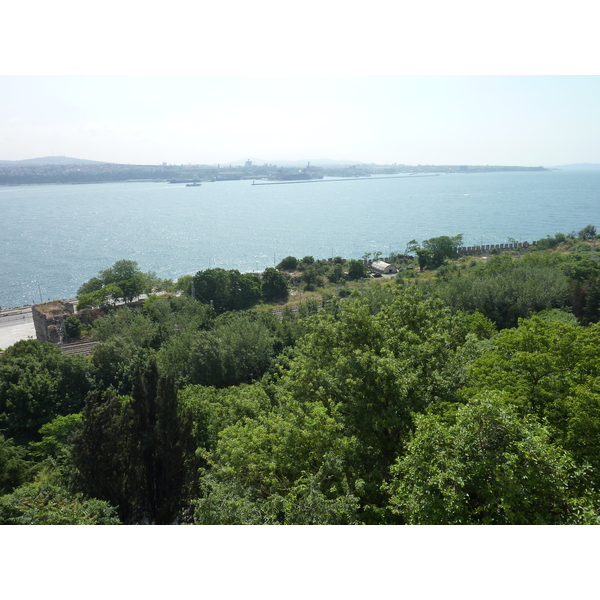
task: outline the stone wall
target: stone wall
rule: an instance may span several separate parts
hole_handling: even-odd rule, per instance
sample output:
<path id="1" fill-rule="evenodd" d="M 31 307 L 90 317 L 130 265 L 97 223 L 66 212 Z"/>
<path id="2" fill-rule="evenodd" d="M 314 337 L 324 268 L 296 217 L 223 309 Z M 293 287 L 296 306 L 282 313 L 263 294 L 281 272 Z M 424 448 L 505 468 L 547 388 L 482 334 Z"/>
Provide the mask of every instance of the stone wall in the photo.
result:
<path id="1" fill-rule="evenodd" d="M 499 251 L 508 251 L 522 249 L 526 249 L 530 246 L 529 242 L 526 241 L 522 243 L 511 243 L 491 245 L 484 245 L 468 247 L 462 247 L 458 248 L 458 255 L 464 255 L 481 254 L 488 253 L 495 249 Z M 531 245 L 536 245 L 535 240 Z"/>
<path id="2" fill-rule="evenodd" d="M 32 310 L 33 320 L 37 339 L 42 343 L 47 341 L 55 344 L 62 343 L 64 336 L 64 319 L 74 313 L 74 308 L 72 304 L 58 300 L 32 306 Z"/>

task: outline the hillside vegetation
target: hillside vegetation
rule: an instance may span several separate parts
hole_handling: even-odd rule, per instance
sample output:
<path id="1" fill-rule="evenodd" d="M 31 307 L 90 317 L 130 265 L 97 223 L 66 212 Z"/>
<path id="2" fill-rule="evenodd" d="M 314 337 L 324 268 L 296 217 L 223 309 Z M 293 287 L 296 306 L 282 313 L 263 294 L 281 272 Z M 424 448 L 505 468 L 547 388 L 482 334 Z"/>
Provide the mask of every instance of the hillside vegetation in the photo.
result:
<path id="1" fill-rule="evenodd" d="M 368 278 L 365 262 L 288 257 L 276 268 L 257 275 L 212 268 L 172 283 L 140 272 L 135 262 L 121 261 L 80 287 L 81 311 L 71 326 L 72 336 L 87 335 L 98 341 L 91 357 L 65 355 L 58 347 L 31 340 L 17 343 L 0 356 L 0 524 L 136 524 L 597 524 L 600 515 L 600 265 L 595 254 L 596 230 L 590 225 L 577 234 L 548 237 L 530 248 L 490 255 L 458 256 L 459 236 L 412 242 L 406 252 L 388 257 L 400 270 L 395 278 Z M 162 291 L 138 303 L 136 296 L 154 290 Z"/>

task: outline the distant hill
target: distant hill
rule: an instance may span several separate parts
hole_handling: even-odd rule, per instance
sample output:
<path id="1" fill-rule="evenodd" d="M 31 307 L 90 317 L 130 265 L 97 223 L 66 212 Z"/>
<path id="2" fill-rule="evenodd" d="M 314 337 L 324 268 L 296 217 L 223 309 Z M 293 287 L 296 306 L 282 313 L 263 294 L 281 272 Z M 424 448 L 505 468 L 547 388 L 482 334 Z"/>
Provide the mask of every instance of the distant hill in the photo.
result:
<path id="1" fill-rule="evenodd" d="M 27 159 L 12 161 L 4 160 L 0 160 L 0 164 L 42 165 L 54 165 L 85 164 L 105 164 L 101 161 L 97 161 L 60 156 L 50 156 L 52 157 L 47 157 Z"/>
<path id="2" fill-rule="evenodd" d="M 559 169 L 563 169 L 594 170 L 600 170 L 600 163 L 576 163 L 578 164 L 561 165 L 557 165 L 551 168 Z"/>

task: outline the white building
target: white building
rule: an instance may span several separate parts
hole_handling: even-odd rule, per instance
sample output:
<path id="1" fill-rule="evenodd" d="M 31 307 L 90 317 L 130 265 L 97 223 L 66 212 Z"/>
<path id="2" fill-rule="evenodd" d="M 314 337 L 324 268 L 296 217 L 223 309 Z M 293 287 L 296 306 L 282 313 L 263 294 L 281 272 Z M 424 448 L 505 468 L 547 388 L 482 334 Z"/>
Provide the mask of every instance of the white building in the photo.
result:
<path id="1" fill-rule="evenodd" d="M 372 261 L 371 267 L 375 272 L 383 274 L 393 274 L 397 273 L 397 268 L 393 265 L 380 260 L 378 261 Z"/>

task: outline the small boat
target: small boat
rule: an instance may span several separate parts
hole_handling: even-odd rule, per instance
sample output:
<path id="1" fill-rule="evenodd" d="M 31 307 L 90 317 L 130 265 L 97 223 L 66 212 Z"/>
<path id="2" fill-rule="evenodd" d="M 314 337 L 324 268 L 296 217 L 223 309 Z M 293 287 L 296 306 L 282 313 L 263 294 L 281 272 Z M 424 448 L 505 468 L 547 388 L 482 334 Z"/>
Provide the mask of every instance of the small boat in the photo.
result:
<path id="1" fill-rule="evenodd" d="M 195 183 L 190 183 L 186 184 L 186 187 L 199 187 L 202 185 L 199 183 L 193 182 Z"/>

